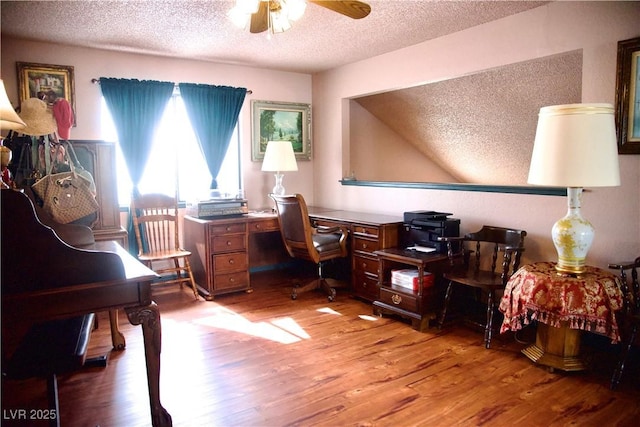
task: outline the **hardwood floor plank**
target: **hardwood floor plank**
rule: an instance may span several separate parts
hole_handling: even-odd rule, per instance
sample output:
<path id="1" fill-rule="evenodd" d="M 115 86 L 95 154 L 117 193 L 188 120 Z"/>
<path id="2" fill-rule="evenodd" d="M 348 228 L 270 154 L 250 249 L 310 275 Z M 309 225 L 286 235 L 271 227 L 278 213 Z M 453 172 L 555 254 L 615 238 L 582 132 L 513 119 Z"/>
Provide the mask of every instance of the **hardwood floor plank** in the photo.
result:
<path id="1" fill-rule="evenodd" d="M 260 275 L 254 281 L 254 292 L 224 295 L 211 302 L 195 302 L 188 289 L 162 288 L 153 290 L 162 314 L 161 399 L 177 426 L 493 426 L 635 425 L 640 413 L 640 386 L 632 381 L 634 371 L 630 370 L 616 393 L 607 388 L 613 367 L 615 346 L 596 349 L 592 370 L 574 373 L 551 372 L 534 364 L 519 352 L 525 346 L 506 336 L 497 337 L 491 350 L 484 349 L 481 332 L 454 325 L 419 333 L 397 318 L 373 316 L 371 304 L 350 298 L 342 291 L 332 304 L 320 293 L 306 293 L 291 301 L 289 287 L 280 279 Z M 62 425 L 70 427 L 81 426 L 122 427 L 150 425 L 141 328 L 130 325 L 122 313 L 120 323 L 128 344 L 125 351 L 111 351 L 107 313 L 99 313 L 100 328 L 92 334 L 89 356 L 110 353 L 107 368 L 93 368 L 59 378 Z M 6 409 L 46 407 L 43 380 L 3 381 L 2 406 Z M 46 426 L 3 419 L 2 426 Z"/>

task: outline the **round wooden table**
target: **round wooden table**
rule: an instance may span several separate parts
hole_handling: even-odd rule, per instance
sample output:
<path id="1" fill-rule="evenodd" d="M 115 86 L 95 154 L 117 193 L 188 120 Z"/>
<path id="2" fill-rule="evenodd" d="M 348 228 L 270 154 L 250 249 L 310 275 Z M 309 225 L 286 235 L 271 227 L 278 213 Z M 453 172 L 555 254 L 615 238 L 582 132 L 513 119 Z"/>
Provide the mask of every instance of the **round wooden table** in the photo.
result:
<path id="1" fill-rule="evenodd" d="M 595 267 L 587 266 L 585 272 L 579 275 L 561 273 L 556 270 L 554 262 L 540 262 L 522 266 L 508 281 L 498 309 L 505 314 L 500 332 L 517 331 L 534 321 L 538 321 L 536 343 L 521 351 L 533 361 L 550 367 L 570 371 L 582 370 L 586 367 L 580 356 L 580 343 L 581 331 L 587 331 L 607 336 L 615 343 L 621 341 L 615 313 L 623 308 L 623 299 L 618 276 L 610 272 Z"/>

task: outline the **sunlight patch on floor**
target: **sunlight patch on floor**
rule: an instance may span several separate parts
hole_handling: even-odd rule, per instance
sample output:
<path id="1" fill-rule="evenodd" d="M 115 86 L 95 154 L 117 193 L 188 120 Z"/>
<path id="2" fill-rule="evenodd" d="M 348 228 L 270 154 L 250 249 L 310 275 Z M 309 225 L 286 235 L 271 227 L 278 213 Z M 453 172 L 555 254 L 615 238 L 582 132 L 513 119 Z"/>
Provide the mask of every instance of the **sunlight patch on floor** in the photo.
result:
<path id="1" fill-rule="evenodd" d="M 317 310 L 319 312 L 329 314 L 340 315 L 342 314 L 328 307 L 324 307 Z"/>
<path id="2" fill-rule="evenodd" d="M 289 344 L 297 342 L 303 339 L 310 339 L 310 336 L 292 318 L 282 318 L 274 320 L 270 322 L 252 322 L 244 317 L 224 307 L 217 307 L 211 311 L 213 315 L 203 318 L 194 320 L 195 323 L 210 327 L 228 330 L 285 344 Z"/>
<path id="3" fill-rule="evenodd" d="M 380 318 L 378 316 L 366 315 L 359 315 L 358 317 L 363 320 L 372 321 L 376 321 Z"/>

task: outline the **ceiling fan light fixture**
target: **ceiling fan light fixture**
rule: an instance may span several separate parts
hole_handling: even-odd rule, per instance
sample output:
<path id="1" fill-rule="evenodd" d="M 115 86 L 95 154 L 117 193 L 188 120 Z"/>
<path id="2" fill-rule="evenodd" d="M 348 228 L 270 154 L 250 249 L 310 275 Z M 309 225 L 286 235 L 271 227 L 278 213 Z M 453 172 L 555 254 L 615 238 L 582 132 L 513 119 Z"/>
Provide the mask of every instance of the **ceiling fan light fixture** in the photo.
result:
<path id="1" fill-rule="evenodd" d="M 230 9 L 227 15 L 228 17 L 237 28 L 245 29 L 250 19 L 251 15 L 244 12 L 240 9 L 236 7 Z"/>
<path id="2" fill-rule="evenodd" d="M 260 2 L 260 0 L 236 0 L 236 4 L 235 8 L 237 8 L 246 14 L 252 14 L 257 12 L 259 8 Z"/>
<path id="3" fill-rule="evenodd" d="M 306 9 L 307 4 L 306 0 L 281 0 L 281 3 L 286 3 L 287 11 L 287 16 L 290 21 L 296 21 L 302 17 Z"/>

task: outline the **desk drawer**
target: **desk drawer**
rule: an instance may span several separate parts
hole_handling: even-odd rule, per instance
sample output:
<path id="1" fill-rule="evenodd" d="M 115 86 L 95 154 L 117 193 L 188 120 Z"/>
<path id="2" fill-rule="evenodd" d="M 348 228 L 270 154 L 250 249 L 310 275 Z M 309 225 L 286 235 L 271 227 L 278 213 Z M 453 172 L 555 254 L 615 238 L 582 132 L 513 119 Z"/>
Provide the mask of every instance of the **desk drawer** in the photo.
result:
<path id="1" fill-rule="evenodd" d="M 357 235 L 357 234 L 361 234 L 363 235 L 372 237 L 377 239 L 379 235 L 379 228 L 374 226 L 367 226 L 357 224 L 353 226 L 353 233 Z"/>
<path id="2" fill-rule="evenodd" d="M 398 291 L 392 288 L 382 287 L 380 290 L 380 300 L 385 303 L 394 306 L 398 307 L 411 312 L 419 312 L 418 300 L 416 295 L 408 293 Z"/>
<path id="3" fill-rule="evenodd" d="M 354 271 L 359 272 L 367 273 L 377 278 L 378 276 L 379 261 L 375 257 L 371 256 L 366 256 L 353 254 L 353 267 Z"/>
<path id="4" fill-rule="evenodd" d="M 236 223 L 220 224 L 210 225 L 209 231 L 213 235 L 233 234 L 238 233 L 246 233 L 246 223 L 241 221 L 240 223 Z"/>
<path id="5" fill-rule="evenodd" d="M 377 239 L 364 238 L 359 236 L 354 236 L 353 243 L 353 251 L 372 252 L 378 250 L 380 245 Z"/>
<path id="6" fill-rule="evenodd" d="M 248 256 L 246 252 L 241 252 L 239 253 L 235 253 L 216 255 L 213 256 L 213 268 L 214 274 L 221 272 L 227 272 L 241 270 L 247 270 L 248 266 Z"/>
<path id="7" fill-rule="evenodd" d="M 253 221 L 249 222 L 249 231 L 250 233 L 275 231 L 279 231 L 279 224 L 277 218 L 272 218 L 258 221 Z"/>
<path id="8" fill-rule="evenodd" d="M 223 291 L 228 289 L 245 288 L 249 288 L 249 275 L 247 271 L 238 272 L 225 274 L 215 274 L 214 277 L 215 287 L 215 291 L 218 292 Z"/>
<path id="9" fill-rule="evenodd" d="M 226 252 L 235 251 L 244 251 L 246 248 L 246 238 L 245 234 L 234 234 L 232 235 L 214 236 L 212 240 L 212 247 L 214 253 Z"/>
<path id="10" fill-rule="evenodd" d="M 372 301 L 379 300 L 379 289 L 378 278 L 369 274 L 362 272 L 355 272 L 353 278 L 353 290 L 354 294 L 362 298 Z"/>

